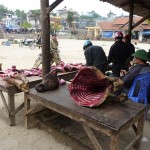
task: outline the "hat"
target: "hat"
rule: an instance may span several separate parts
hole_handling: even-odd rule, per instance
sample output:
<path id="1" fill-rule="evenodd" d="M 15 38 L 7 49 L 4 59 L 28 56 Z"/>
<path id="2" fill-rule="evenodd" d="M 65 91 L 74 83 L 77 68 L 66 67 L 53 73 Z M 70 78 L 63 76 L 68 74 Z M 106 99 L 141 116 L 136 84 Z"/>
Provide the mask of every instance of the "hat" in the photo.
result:
<path id="1" fill-rule="evenodd" d="M 91 41 L 90 40 L 86 40 L 84 43 L 83 49 L 87 48 L 88 46 L 93 45 Z"/>
<path id="2" fill-rule="evenodd" d="M 131 36 L 128 34 L 127 33 L 124 37 L 124 38 L 129 39 L 130 39 Z"/>
<path id="3" fill-rule="evenodd" d="M 84 43 L 84 46 L 91 45 L 92 45 L 92 42 L 90 40 L 86 40 Z"/>
<path id="4" fill-rule="evenodd" d="M 123 38 L 123 33 L 120 31 L 119 31 L 115 33 L 115 38 L 119 38 L 117 39 Z"/>
<path id="5" fill-rule="evenodd" d="M 133 54 L 131 55 L 133 56 L 143 60 L 150 61 L 149 57 L 148 59 L 148 54 L 145 50 L 141 49 L 142 50 L 138 50 Z"/>

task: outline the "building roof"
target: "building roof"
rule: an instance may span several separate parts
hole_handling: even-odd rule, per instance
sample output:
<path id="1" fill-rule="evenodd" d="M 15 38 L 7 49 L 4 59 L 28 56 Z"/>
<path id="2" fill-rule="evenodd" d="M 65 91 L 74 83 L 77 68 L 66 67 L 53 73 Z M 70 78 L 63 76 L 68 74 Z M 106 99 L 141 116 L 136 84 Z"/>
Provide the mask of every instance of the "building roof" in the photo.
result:
<path id="1" fill-rule="evenodd" d="M 150 14 L 150 0 L 135 0 L 133 6 L 134 4 L 133 14 L 136 15 L 140 16 L 145 17 L 145 16 Z M 129 1 L 130 0 L 99 0 L 101 1 L 109 3 L 117 7 L 121 8 L 125 11 L 130 12 Z M 149 17 L 150 19 L 150 16 Z"/>
<path id="2" fill-rule="evenodd" d="M 115 18 L 113 21 L 107 22 L 99 22 L 98 25 L 102 30 L 128 30 L 128 17 L 119 17 Z M 144 29 L 150 29 L 150 25 L 147 25 L 149 24 L 145 21 L 143 22 L 132 30 L 139 31 L 140 31 Z M 134 17 L 133 19 L 133 23 L 134 23 L 138 22 L 141 18 L 142 17 Z"/>

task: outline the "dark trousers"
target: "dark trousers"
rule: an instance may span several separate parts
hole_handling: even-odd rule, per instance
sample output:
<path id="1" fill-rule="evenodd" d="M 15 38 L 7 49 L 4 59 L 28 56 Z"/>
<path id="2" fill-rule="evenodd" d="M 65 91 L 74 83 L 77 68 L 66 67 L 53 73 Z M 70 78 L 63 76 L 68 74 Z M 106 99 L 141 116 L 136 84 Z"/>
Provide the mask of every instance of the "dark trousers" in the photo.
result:
<path id="1" fill-rule="evenodd" d="M 125 69 L 124 65 L 118 64 L 113 64 L 112 68 L 112 72 L 114 77 L 120 77 L 120 71 L 123 69 Z"/>

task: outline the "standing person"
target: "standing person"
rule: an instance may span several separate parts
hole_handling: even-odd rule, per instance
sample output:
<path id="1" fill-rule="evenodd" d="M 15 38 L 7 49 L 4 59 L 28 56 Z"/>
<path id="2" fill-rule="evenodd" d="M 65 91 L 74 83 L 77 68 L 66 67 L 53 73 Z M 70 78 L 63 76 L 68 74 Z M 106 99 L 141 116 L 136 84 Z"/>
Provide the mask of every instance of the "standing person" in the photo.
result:
<path id="1" fill-rule="evenodd" d="M 52 34 L 52 36 L 50 42 L 50 51 L 52 56 L 52 60 L 51 65 L 54 61 L 56 64 L 57 65 L 59 65 L 61 61 L 60 54 L 59 56 L 58 44 L 57 35 L 56 34 Z"/>
<path id="2" fill-rule="evenodd" d="M 129 52 L 130 54 L 128 60 L 127 58 L 125 69 L 128 70 L 131 65 L 130 62 L 131 61 L 133 60 L 133 56 L 131 56 L 134 52 L 135 54 L 135 48 L 133 44 L 131 42 L 131 36 L 128 34 L 127 33 L 124 37 L 124 41 L 128 46 Z"/>
<path id="3" fill-rule="evenodd" d="M 38 33 L 38 36 L 36 40 L 36 43 L 39 45 L 41 45 L 42 41 L 42 39 L 40 35 Z"/>
<path id="4" fill-rule="evenodd" d="M 109 54 L 108 57 L 108 63 L 113 63 L 112 66 L 112 70 L 113 76 L 118 77 L 120 76 L 120 70 L 125 69 L 125 65 L 126 61 L 130 54 L 127 44 L 124 42 L 123 42 L 122 38 L 123 40 L 123 33 L 120 31 L 116 33 L 115 36 L 115 42 L 110 48 Z"/>
<path id="5" fill-rule="evenodd" d="M 36 43 L 40 49 L 40 45 L 42 44 L 42 39 L 40 35 L 38 33 L 38 36 L 36 40 Z"/>
<path id="6" fill-rule="evenodd" d="M 104 73 L 104 75 L 107 69 L 107 58 L 105 53 L 102 47 L 98 46 L 94 46 L 90 40 L 86 40 L 84 43 L 83 50 L 84 48 L 84 53 L 86 61 L 86 66 L 94 66 Z"/>

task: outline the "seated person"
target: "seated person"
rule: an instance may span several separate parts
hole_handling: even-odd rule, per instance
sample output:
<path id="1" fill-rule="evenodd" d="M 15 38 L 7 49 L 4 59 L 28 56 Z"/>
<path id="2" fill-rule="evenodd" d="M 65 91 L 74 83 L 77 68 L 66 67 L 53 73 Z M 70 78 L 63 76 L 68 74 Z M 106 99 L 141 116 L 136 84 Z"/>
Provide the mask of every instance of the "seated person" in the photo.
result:
<path id="1" fill-rule="evenodd" d="M 149 61 L 150 61 L 149 53 L 150 53 L 150 52 L 146 52 L 147 51 L 140 49 L 142 50 L 138 50 L 133 54 L 131 55 L 134 56 L 133 61 L 134 66 L 130 68 L 128 72 L 125 70 L 121 70 L 121 74 L 122 73 L 125 75 L 120 78 L 124 81 L 124 89 L 123 87 L 122 92 L 126 93 L 127 95 L 131 87 L 135 77 L 139 74 L 147 73 L 150 72 L 150 65 L 146 62 Z"/>

